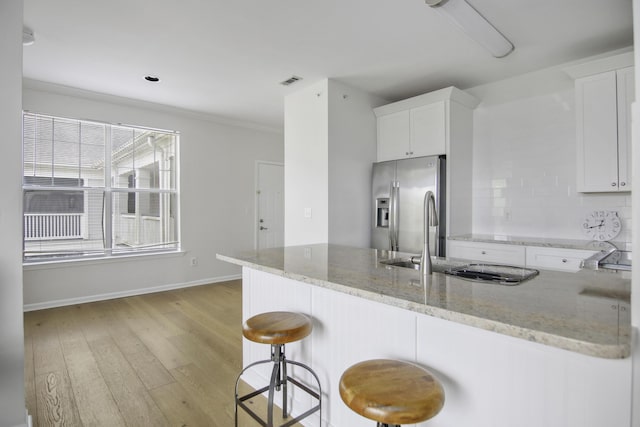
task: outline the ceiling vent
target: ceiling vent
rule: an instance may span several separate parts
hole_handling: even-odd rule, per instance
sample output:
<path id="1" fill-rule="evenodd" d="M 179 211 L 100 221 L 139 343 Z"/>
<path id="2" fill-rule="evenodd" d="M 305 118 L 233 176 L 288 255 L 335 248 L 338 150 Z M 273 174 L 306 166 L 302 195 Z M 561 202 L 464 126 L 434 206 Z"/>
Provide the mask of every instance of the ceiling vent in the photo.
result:
<path id="1" fill-rule="evenodd" d="M 291 77 L 279 83 L 282 85 L 287 86 L 288 86 L 297 82 L 300 80 L 302 80 L 302 78 L 297 76 L 291 76 Z"/>

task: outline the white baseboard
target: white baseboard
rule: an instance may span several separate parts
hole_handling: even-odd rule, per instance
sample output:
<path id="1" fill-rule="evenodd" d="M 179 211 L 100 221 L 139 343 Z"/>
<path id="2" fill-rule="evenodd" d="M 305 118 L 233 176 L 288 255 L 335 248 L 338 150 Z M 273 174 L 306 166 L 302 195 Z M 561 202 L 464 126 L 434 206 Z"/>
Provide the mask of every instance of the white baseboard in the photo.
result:
<path id="1" fill-rule="evenodd" d="M 74 298 L 56 300 L 30 304 L 26 304 L 22 307 L 24 312 L 65 306 L 106 300 L 145 294 L 190 287 L 241 279 L 243 275 L 239 274 L 237 275 L 231 275 L 175 284 L 171 284 L 130 290 L 125 291 L 93 295 Z"/>

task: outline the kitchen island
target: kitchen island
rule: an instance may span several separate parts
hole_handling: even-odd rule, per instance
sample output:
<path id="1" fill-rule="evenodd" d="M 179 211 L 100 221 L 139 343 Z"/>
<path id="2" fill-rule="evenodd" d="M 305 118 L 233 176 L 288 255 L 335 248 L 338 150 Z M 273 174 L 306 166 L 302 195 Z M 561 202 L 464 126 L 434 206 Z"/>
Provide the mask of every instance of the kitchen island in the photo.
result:
<path id="1" fill-rule="evenodd" d="M 445 407 L 429 426 L 576 426 L 629 425 L 631 379 L 629 301 L 630 273 L 585 270 L 575 273 L 543 271 L 536 277 L 517 286 L 507 286 L 469 281 L 439 273 L 443 266 L 457 261 L 434 259 L 435 273 L 425 282 L 418 271 L 385 265 L 380 261 L 397 257 L 397 253 L 330 245 L 312 245 L 220 255 L 219 259 L 243 266 L 243 318 L 265 311 L 284 309 L 308 313 L 314 320 L 314 331 L 308 339 L 287 347 L 289 357 L 308 363 L 319 373 L 326 401 L 322 418 L 332 426 L 365 426 L 369 424 L 348 411 L 337 396 L 337 382 L 343 370 L 362 359 L 385 357 L 413 361 L 433 371 L 443 382 L 447 394 Z M 265 358 L 268 348 L 244 341 L 244 363 Z"/>

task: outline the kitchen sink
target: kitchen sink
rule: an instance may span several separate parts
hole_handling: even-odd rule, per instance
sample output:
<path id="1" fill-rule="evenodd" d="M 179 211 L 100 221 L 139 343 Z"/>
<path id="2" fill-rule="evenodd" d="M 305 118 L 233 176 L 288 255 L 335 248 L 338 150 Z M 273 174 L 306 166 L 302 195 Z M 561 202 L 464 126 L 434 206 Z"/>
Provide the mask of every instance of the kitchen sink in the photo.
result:
<path id="1" fill-rule="evenodd" d="M 538 275 L 540 271 L 533 269 L 514 266 L 484 264 L 471 264 L 453 268 L 444 271 L 443 273 L 472 281 L 485 282 L 510 286 L 517 285 Z"/>
<path id="2" fill-rule="evenodd" d="M 380 263 L 385 265 L 397 267 L 410 268 L 416 270 L 420 269 L 420 263 L 414 263 L 411 258 L 393 258 L 395 259 L 381 260 Z M 418 260 L 419 262 L 419 257 Z"/>
<path id="3" fill-rule="evenodd" d="M 432 262 L 433 272 L 438 272 L 468 280 L 482 282 L 486 282 L 510 286 L 517 285 L 538 275 L 540 271 L 533 269 L 514 266 L 486 264 L 474 264 L 455 262 L 451 263 L 444 259 L 436 258 Z M 382 264 L 391 267 L 396 267 L 407 268 L 416 270 L 420 269 L 420 256 L 411 256 L 413 257 L 385 259 L 378 261 Z"/>

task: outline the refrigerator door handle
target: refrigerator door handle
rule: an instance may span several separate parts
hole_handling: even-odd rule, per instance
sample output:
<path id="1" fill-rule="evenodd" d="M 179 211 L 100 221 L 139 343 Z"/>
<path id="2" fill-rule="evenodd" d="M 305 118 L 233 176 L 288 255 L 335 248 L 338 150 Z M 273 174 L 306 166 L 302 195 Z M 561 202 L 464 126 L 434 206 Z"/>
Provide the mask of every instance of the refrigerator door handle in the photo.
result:
<path id="1" fill-rule="evenodd" d="M 391 183 L 391 188 L 390 225 L 390 247 L 392 251 L 397 251 L 399 242 L 398 243 L 399 231 L 398 223 L 399 215 L 399 204 L 398 200 L 399 196 L 399 183 L 395 181 Z"/>

